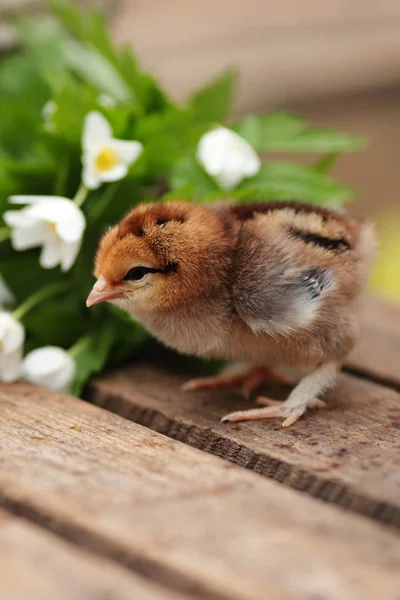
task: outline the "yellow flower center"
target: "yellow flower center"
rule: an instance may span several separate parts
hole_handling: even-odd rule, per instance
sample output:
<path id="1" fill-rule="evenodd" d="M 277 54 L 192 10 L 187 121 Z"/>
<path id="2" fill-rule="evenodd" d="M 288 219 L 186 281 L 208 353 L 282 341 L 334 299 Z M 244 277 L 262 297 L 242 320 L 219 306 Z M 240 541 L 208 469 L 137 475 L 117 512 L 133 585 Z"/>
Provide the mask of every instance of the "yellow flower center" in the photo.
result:
<path id="1" fill-rule="evenodd" d="M 105 147 L 100 150 L 95 159 L 95 165 L 98 171 L 103 172 L 107 171 L 111 169 L 116 165 L 118 161 L 118 157 L 116 152 L 109 148 Z"/>
<path id="2" fill-rule="evenodd" d="M 47 222 L 47 226 L 50 231 L 55 232 L 56 232 L 56 223 L 54 222 L 49 222 L 51 221 Z"/>

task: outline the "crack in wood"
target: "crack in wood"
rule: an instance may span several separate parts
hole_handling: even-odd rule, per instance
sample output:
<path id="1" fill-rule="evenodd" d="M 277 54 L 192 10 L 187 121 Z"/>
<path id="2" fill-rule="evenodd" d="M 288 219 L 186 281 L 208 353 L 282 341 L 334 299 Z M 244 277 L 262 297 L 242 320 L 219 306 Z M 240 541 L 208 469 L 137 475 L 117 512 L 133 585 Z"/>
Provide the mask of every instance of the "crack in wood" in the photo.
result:
<path id="1" fill-rule="evenodd" d="M 276 481 L 284 485 L 318 499 L 372 519 L 400 530 L 400 508 L 388 502 L 377 500 L 354 490 L 348 485 L 319 476 L 275 457 L 255 452 L 244 444 L 240 444 L 214 431 L 168 417 L 159 410 L 134 404 L 132 396 L 128 401 L 123 395 L 107 392 L 92 384 L 86 391 L 86 399 L 90 402 L 166 436 L 221 458 L 236 465 Z"/>
<path id="2" fill-rule="evenodd" d="M 42 510 L 26 499 L 13 498 L 0 489 L 0 507 L 4 509 L 15 516 L 23 518 L 48 530 L 71 543 L 96 555 L 104 557 L 157 584 L 165 586 L 167 589 L 182 593 L 193 599 L 204 600 L 231 600 L 224 594 L 210 591 L 206 585 L 183 574 L 176 572 L 171 568 L 141 554 L 137 554 L 120 546 L 112 540 L 69 521 L 63 521 L 53 515 Z"/>
<path id="3" fill-rule="evenodd" d="M 365 370 L 359 367 L 351 366 L 351 364 L 343 367 L 342 371 L 357 378 L 369 381 L 388 388 L 398 392 L 400 392 L 400 382 L 390 378 L 377 375 L 372 373 L 366 369 Z"/>

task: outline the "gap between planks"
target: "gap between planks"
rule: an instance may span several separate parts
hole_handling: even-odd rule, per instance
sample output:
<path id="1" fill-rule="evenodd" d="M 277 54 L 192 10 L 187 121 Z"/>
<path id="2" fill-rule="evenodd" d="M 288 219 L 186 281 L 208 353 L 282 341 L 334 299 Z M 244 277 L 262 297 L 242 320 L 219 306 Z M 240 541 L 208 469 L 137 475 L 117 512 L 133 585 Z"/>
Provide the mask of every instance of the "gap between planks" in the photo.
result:
<path id="1" fill-rule="evenodd" d="M 165 588 L 165 599 L 184 600 L 188 598 L 203 600 L 231 600 L 228 596 L 210 591 L 206 586 L 164 565 L 159 562 L 146 557 L 137 552 L 125 549 L 118 543 L 100 533 L 55 516 L 51 512 L 45 510 L 26 497 L 22 499 L 13 497 L 0 489 L 0 507 L 12 515 L 44 528 L 50 532 L 71 543 L 80 551 L 85 551 L 101 557 L 128 569 L 134 574 Z M 154 600 L 159 597 L 155 595 Z"/>
<path id="2" fill-rule="evenodd" d="M 186 393 L 180 390 L 184 377 L 153 366 L 139 365 L 112 373 L 106 378 L 93 381 L 87 391 L 87 398 L 95 404 L 174 439 L 219 457 L 319 499 L 342 507 L 400 530 L 400 441 L 398 432 L 400 425 L 400 395 L 393 391 L 347 375 L 341 375 L 338 389 L 330 395 L 331 409 L 312 412 L 288 430 L 282 428 L 277 420 L 229 424 L 219 424 L 220 417 L 230 411 L 249 406 L 235 391 Z"/>
<path id="3" fill-rule="evenodd" d="M 335 507 L 324 505 L 284 487 L 160 435 L 82 401 L 24 385 L 0 386 L 0 491 L 3 505 L 89 549 L 130 566 L 135 571 L 145 570 L 148 577 L 168 584 L 181 591 L 189 590 L 197 598 L 244 600 L 328 598 L 332 600 L 374 600 L 378 597 L 387 600 L 397 600 L 400 580 L 399 561 L 400 539 L 393 533 L 357 516 L 347 514 Z"/>
<path id="4" fill-rule="evenodd" d="M 111 561 L 70 544 L 52 533 L 27 521 L 0 509 L 0 578 L 1 596 L 3 600 L 69 600 L 73 599 L 88 600 L 131 600 L 136 597 L 142 600 L 188 600 L 189 596 L 183 596 L 155 584 L 115 564 Z"/>

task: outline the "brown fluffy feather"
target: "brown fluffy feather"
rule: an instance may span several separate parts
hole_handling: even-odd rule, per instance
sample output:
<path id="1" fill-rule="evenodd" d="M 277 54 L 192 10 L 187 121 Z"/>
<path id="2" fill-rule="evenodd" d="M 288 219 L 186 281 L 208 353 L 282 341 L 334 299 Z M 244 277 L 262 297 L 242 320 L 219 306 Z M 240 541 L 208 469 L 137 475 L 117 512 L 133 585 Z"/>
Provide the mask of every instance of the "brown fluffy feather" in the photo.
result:
<path id="1" fill-rule="evenodd" d="M 134 209 L 101 239 L 96 259 L 95 275 L 104 277 L 111 285 L 126 285 L 124 298 L 115 301 L 164 343 L 186 353 L 276 367 L 298 365 L 316 368 L 326 363 L 341 364 L 358 337 L 358 300 L 363 289 L 375 250 L 375 238 L 372 226 L 332 211 L 296 203 L 270 203 L 238 206 L 225 204 L 203 205 L 174 201 L 163 204 L 144 204 Z M 135 266 L 153 267 L 161 272 L 149 274 L 142 285 L 123 282 L 126 273 Z"/>

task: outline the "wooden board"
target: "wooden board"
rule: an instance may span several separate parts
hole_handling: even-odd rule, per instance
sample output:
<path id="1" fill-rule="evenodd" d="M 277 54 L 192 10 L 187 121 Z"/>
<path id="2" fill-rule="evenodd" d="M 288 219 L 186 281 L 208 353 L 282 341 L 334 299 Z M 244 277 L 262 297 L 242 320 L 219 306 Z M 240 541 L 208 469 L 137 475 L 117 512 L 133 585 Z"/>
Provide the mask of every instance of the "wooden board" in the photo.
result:
<path id="1" fill-rule="evenodd" d="M 186 377 L 152 366 L 138 365 L 131 368 L 120 370 L 92 383 L 88 392 L 91 401 L 157 431 L 233 462 L 318 497 L 380 520 L 400 527 L 400 394 L 390 389 L 347 375 L 341 375 L 337 389 L 328 396 L 329 410 L 316 411 L 307 415 L 290 429 L 283 429 L 279 420 L 269 420 L 230 424 L 219 424 L 220 418 L 229 411 L 255 406 L 252 401 L 246 402 L 237 391 L 181 392 L 180 387 Z M 272 387 L 266 391 L 272 397 L 282 390 Z"/>
<path id="2" fill-rule="evenodd" d="M 362 334 L 359 342 L 347 361 L 348 366 L 354 371 L 364 376 L 391 386 L 400 391 L 400 305 L 369 297 L 364 300 L 362 308 Z"/>
<path id="3" fill-rule="evenodd" d="M 174 594 L 153 584 L 106 559 L 93 555 L 26 521 L 0 510 L 0 597 L 4 600 L 130 600 L 136 598 L 142 600 L 183 600 L 188 597 Z"/>
<path id="4" fill-rule="evenodd" d="M 244 600 L 328 598 L 332 600 L 397 600 L 400 583 L 400 540 L 392 531 L 335 507 L 325 505 L 292 490 L 158 434 L 79 400 L 19 384 L 12 386 L 0 385 L 0 505 L 31 519 L 91 550 L 109 557 L 175 589 L 185 590 L 197 598 Z"/>

